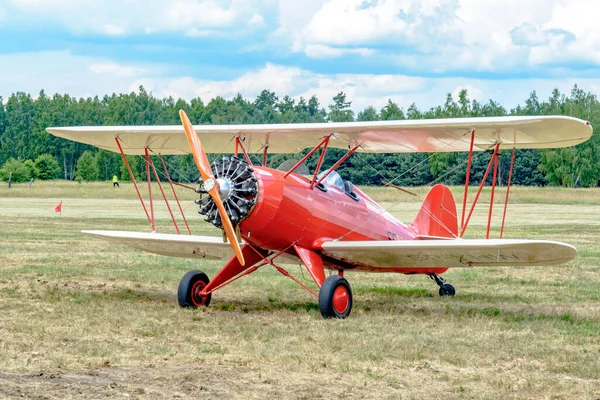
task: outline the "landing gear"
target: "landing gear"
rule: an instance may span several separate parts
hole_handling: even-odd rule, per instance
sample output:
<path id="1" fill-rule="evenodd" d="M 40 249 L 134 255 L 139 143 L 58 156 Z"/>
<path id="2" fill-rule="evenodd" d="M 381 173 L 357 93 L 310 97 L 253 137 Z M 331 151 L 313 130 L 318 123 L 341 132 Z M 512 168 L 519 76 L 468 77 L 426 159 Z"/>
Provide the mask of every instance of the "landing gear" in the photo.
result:
<path id="1" fill-rule="evenodd" d="M 347 317 L 350 313 L 352 306 L 352 294 L 350 286 L 346 279 L 339 275 L 331 275 L 323 283 L 319 292 L 319 306 L 323 318 L 337 318 L 342 319 Z"/>
<path id="2" fill-rule="evenodd" d="M 434 273 L 431 273 L 427 275 L 438 284 L 440 288 L 439 289 L 439 295 L 442 296 L 454 296 L 455 294 L 455 289 L 452 285 L 445 283 L 445 280 Z"/>
<path id="3" fill-rule="evenodd" d="M 180 306 L 184 308 L 196 308 L 202 306 L 209 306 L 211 299 L 211 294 L 205 295 L 200 295 L 201 292 L 210 281 L 206 274 L 199 270 L 193 270 L 185 274 L 181 280 L 178 289 L 178 301 Z"/>

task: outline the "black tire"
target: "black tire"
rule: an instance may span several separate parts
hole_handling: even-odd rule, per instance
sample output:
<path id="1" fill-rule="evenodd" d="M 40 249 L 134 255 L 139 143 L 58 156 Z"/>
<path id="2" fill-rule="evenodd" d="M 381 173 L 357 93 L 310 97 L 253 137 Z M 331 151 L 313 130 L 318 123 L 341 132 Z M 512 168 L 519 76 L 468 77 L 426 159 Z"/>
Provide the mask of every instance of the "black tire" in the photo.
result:
<path id="1" fill-rule="evenodd" d="M 444 284 L 440 286 L 439 293 L 440 296 L 454 296 L 455 294 L 455 289 L 452 285 L 448 284 Z"/>
<path id="2" fill-rule="evenodd" d="M 346 279 L 338 275 L 332 275 L 325 280 L 320 289 L 319 294 L 319 308 L 324 319 L 333 318 L 344 319 L 349 315 L 352 307 L 352 293 L 350 285 Z"/>
<path id="3" fill-rule="evenodd" d="M 193 270 L 186 273 L 180 281 L 177 294 L 179 305 L 184 308 L 196 308 L 202 306 L 206 307 L 210 304 L 211 298 L 211 294 L 204 296 L 198 296 L 197 293 L 203 289 L 210 281 L 206 274 L 199 270 Z"/>

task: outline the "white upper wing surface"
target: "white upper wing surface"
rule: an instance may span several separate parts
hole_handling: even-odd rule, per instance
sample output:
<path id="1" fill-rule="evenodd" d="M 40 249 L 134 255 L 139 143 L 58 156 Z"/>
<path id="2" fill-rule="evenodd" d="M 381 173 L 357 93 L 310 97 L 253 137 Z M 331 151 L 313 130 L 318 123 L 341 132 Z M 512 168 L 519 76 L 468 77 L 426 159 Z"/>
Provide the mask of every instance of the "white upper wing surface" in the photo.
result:
<path id="1" fill-rule="evenodd" d="M 488 150 L 500 141 L 502 148 L 553 148 L 574 146 L 591 138 L 592 128 L 588 122 L 565 116 L 513 116 L 500 117 L 441 119 L 334 123 L 248 125 L 198 125 L 194 127 L 207 153 L 232 153 L 235 136 L 241 138 L 246 151 L 250 153 L 262 152 L 267 145 L 269 153 L 294 153 L 306 148 L 315 146 L 325 135 L 333 135 L 328 146 L 346 149 L 350 146 L 361 145 L 359 151 L 387 153 L 420 152 L 446 152 L 469 151 L 471 131 L 475 131 L 474 151 Z M 144 154 L 145 147 L 158 154 L 188 154 L 190 150 L 181 125 L 168 126 L 107 126 L 85 127 L 51 127 L 46 130 L 56 136 L 91 145 L 110 151 L 119 152 L 115 138 L 119 139 L 125 154 Z"/>

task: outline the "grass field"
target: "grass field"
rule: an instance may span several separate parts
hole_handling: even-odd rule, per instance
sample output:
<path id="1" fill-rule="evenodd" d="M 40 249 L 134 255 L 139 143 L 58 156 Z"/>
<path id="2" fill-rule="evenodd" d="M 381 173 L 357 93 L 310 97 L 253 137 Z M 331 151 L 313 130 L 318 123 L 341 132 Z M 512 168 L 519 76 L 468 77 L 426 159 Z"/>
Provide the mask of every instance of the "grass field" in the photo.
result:
<path id="1" fill-rule="evenodd" d="M 576 261 L 557 267 L 455 269 L 443 275 L 458 289 L 455 298 L 440 298 L 435 284 L 424 276 L 346 273 L 355 294 L 352 315 L 346 320 L 322 320 L 314 297 L 267 266 L 215 293 L 209 309 L 183 310 L 177 305 L 176 291 L 179 280 L 188 270 L 200 268 L 213 277 L 221 264 L 156 256 L 81 235 L 81 229 L 150 230 L 132 187 L 124 182 L 118 190 L 109 184 L 41 183 L 0 187 L 0 398 L 294 398 L 405 398 L 516 398 L 600 399 L 600 189 L 513 188 L 505 237 L 556 239 L 576 245 L 580 252 Z M 401 220 L 412 221 L 421 201 L 393 189 L 365 189 Z M 194 234 L 220 234 L 197 216 L 190 195 L 181 193 Z M 484 202 L 474 216 L 470 237 L 482 237 L 488 212 Z M 163 203 L 157 205 L 158 227 L 163 232 L 172 232 Z M 499 204 L 494 213 L 493 235 L 498 235 L 501 211 Z M 310 276 L 297 265 L 288 269 L 308 283 Z M 62 217 L 53 212 L 60 199 L 63 203 Z M 497 196 L 498 204 L 503 201 L 504 189 Z M 421 200 L 427 189 L 417 188 Z M 463 198 L 458 187 L 454 195 Z"/>

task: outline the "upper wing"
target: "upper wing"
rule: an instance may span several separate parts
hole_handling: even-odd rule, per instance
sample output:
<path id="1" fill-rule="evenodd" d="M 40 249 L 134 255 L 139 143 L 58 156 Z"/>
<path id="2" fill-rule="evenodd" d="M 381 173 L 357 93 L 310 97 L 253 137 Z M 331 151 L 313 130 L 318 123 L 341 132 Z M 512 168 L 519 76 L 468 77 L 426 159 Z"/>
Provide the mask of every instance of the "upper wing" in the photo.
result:
<path id="1" fill-rule="evenodd" d="M 446 267 L 503 266 L 553 265 L 564 263 L 575 258 L 577 251 L 573 246 L 559 242 L 539 240 L 487 239 L 453 239 L 445 240 L 374 241 L 349 241 L 327 242 L 323 244 L 323 254 L 356 265 L 369 267 L 374 269 L 398 267 L 417 268 Z"/>
<path id="2" fill-rule="evenodd" d="M 221 237 L 194 236 L 169 234 L 116 231 L 85 230 L 81 233 L 102 238 L 119 244 L 123 244 L 149 252 L 169 256 L 189 258 L 198 258 L 214 260 L 227 260 L 233 257 L 233 252 L 229 243 L 224 243 Z"/>
<path id="3" fill-rule="evenodd" d="M 518 117 L 463 118 L 449 119 L 300 124 L 246 125 L 198 125 L 194 126 L 207 153 L 226 153 L 232 151 L 234 137 L 240 137 L 247 152 L 261 152 L 267 145 L 269 153 L 293 153 L 314 145 L 326 135 L 333 135 L 328 146 L 346 149 L 350 146 L 361 145 L 360 151 L 389 153 L 404 152 L 445 152 L 468 151 L 471 137 L 470 132 L 475 131 L 474 151 L 488 150 L 498 142 L 502 143 L 501 148 L 552 148 L 573 146 L 589 139 L 592 134 L 592 128 L 588 122 L 565 116 Z M 71 140 L 88 144 L 111 151 L 119 151 L 114 138 L 119 138 L 125 154 L 144 154 L 145 147 L 159 154 L 188 154 L 190 150 L 182 126 L 109 126 L 87 127 L 55 127 L 46 129 L 51 134 Z"/>

